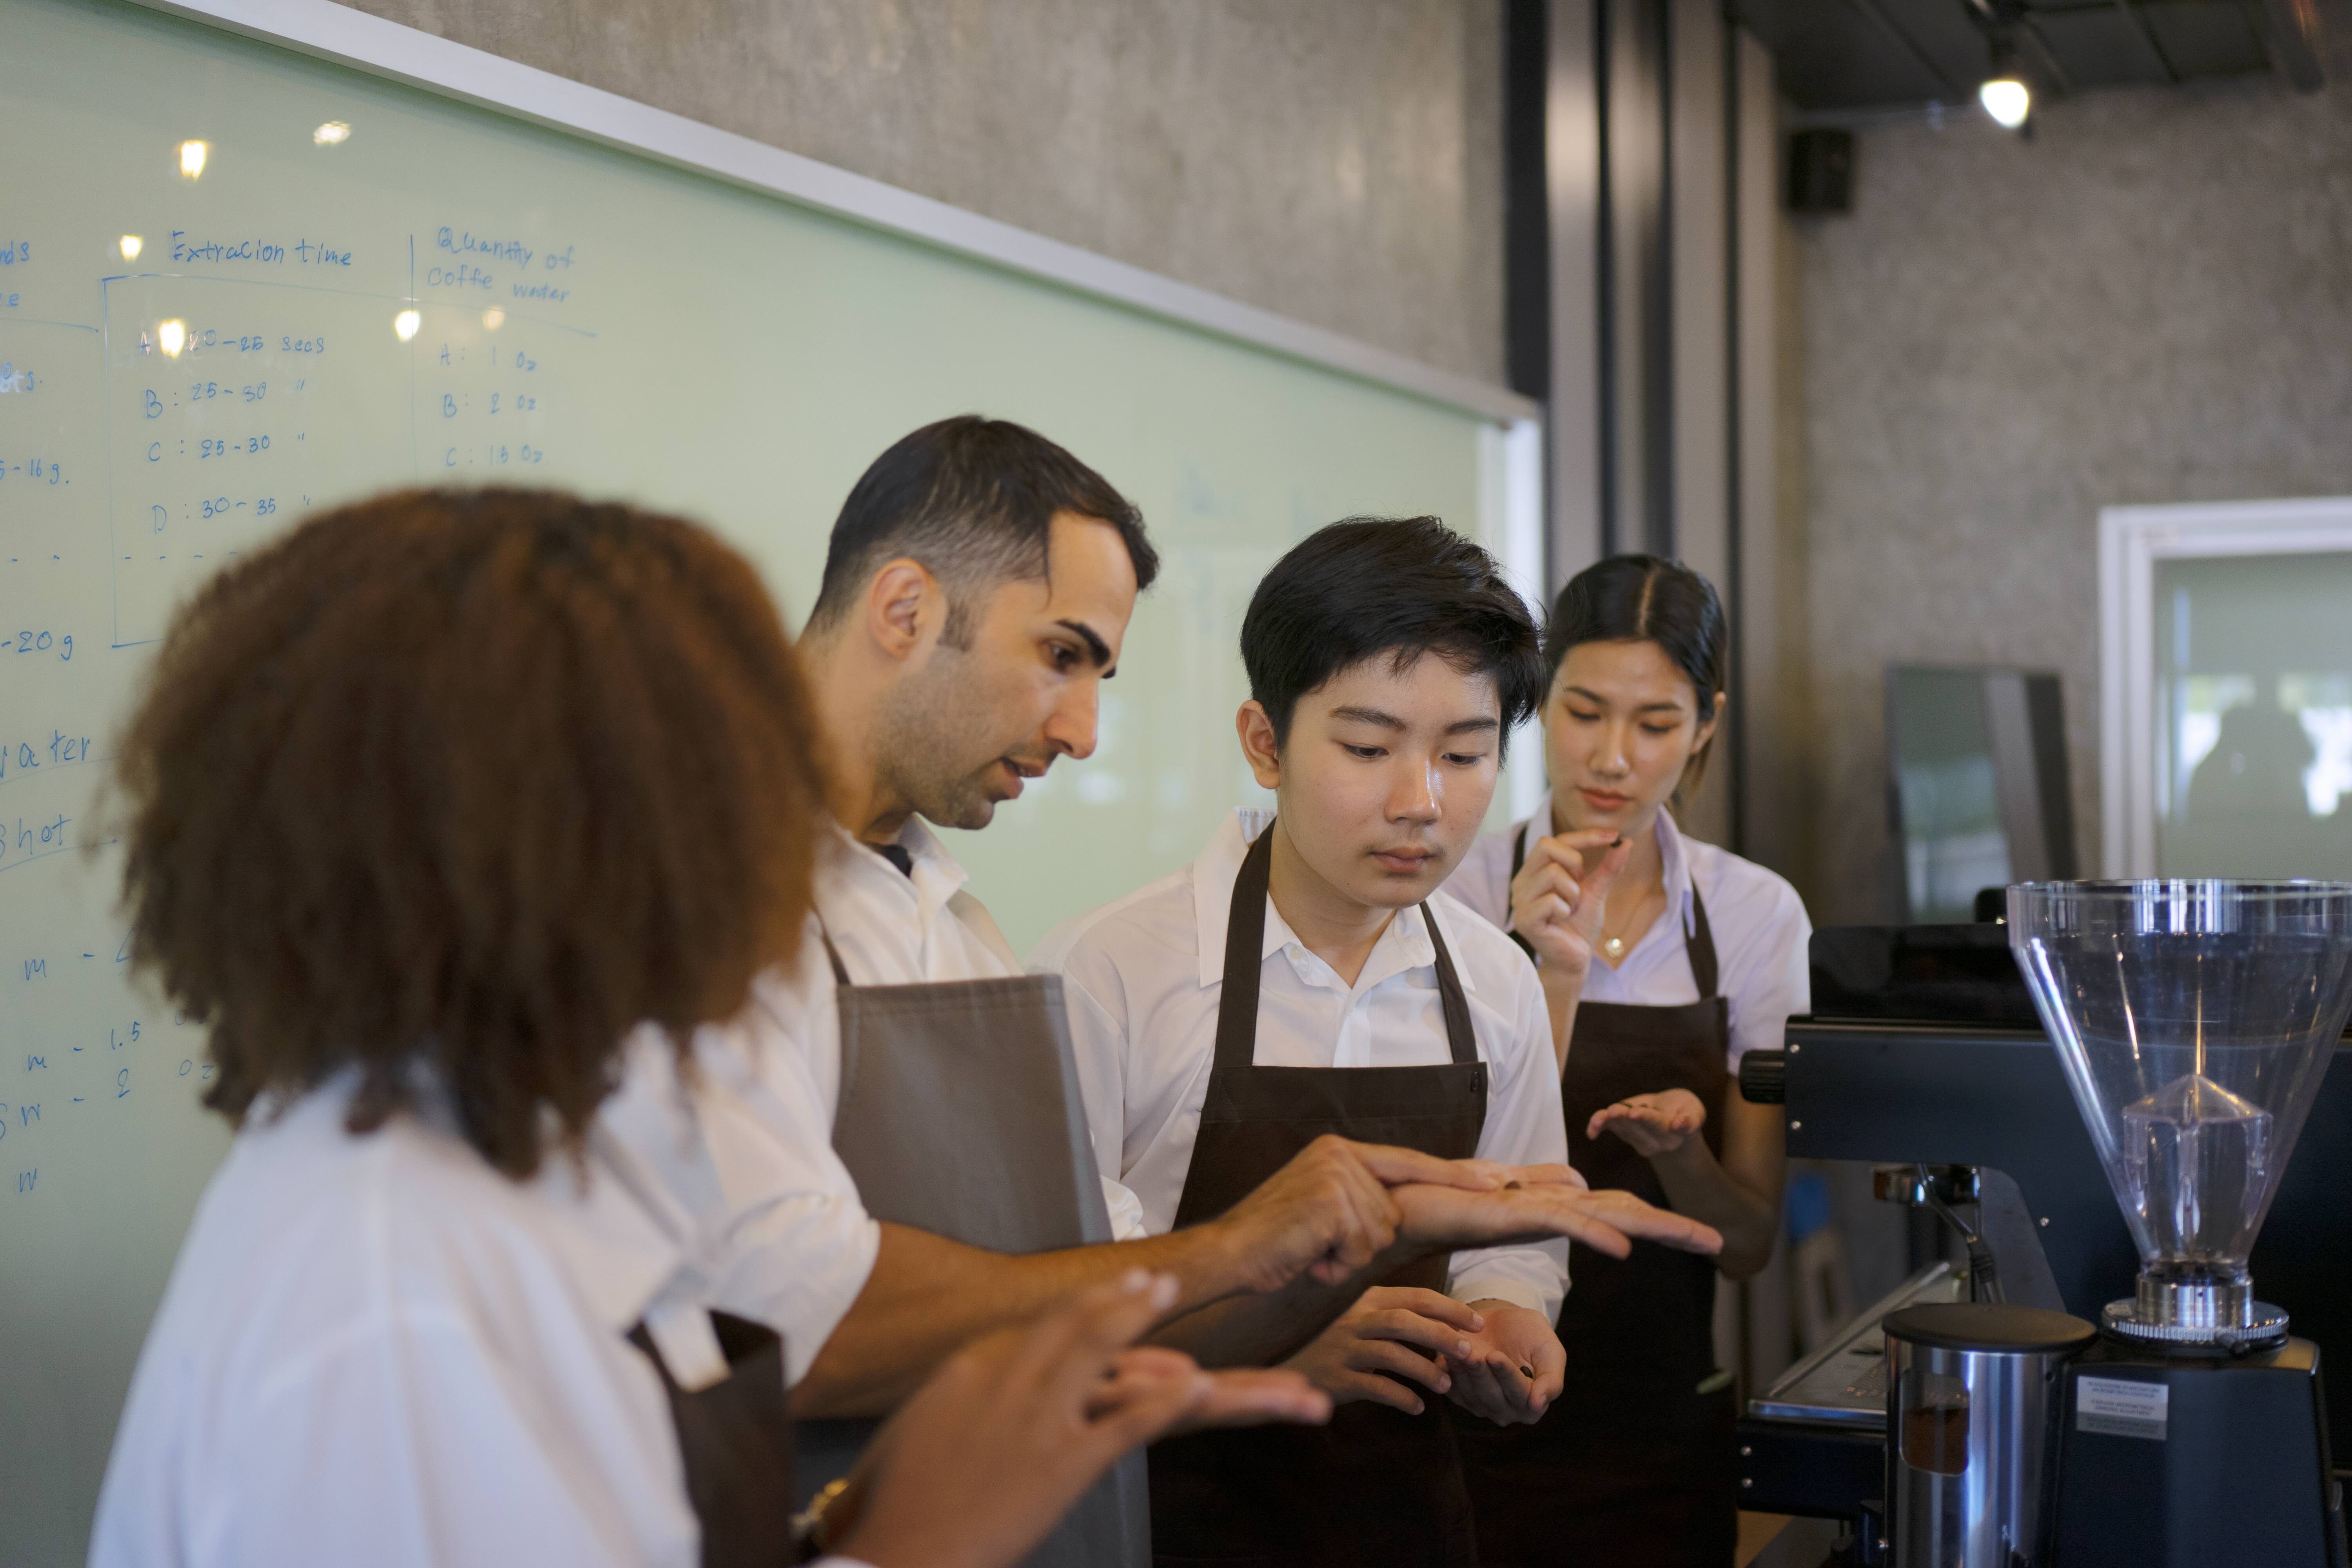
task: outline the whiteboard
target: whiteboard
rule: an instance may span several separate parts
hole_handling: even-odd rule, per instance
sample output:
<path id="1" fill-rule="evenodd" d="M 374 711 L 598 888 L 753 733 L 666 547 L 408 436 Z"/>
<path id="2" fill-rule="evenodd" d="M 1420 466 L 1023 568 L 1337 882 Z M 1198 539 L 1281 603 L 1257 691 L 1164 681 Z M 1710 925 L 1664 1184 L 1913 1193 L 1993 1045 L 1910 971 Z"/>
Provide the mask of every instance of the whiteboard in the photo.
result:
<path id="1" fill-rule="evenodd" d="M 1339 371 L 908 237 L 194 22 L 119 5 L 0 0 L 0 112 L 12 154 L 0 176 L 0 1552 L 11 1563 L 77 1561 L 132 1363 L 189 1215 L 227 1134 L 194 1100 L 208 1074 L 202 1033 L 126 980 L 115 861 L 92 808 L 119 725 L 174 605 L 208 573 L 316 510 L 392 485 L 512 479 L 626 498 L 709 521 L 755 560 L 794 625 L 812 599 L 833 514 L 867 461 L 917 424 L 967 410 L 1023 420 L 1072 448 L 1142 507 L 1167 568 L 1138 612 L 1091 762 L 1059 767 L 956 848 L 1013 943 L 1183 863 L 1251 784 L 1231 736 L 1244 688 L 1234 643 L 1249 591 L 1274 557 L 1309 530 L 1349 512 L 1433 512 L 1496 542 L 1511 463 L 1533 451 L 1486 412 Z"/>

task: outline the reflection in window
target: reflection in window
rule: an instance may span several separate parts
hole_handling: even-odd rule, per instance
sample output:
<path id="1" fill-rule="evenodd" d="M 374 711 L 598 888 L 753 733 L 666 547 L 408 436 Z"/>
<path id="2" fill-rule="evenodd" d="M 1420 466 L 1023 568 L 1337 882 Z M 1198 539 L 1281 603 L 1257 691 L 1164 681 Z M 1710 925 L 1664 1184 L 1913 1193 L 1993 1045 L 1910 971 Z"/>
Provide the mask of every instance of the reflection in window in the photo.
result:
<path id="1" fill-rule="evenodd" d="M 2167 876 L 2341 877 L 2352 874 L 2352 553 L 2179 558 L 2158 565 L 2158 709 L 2164 763 L 2159 781 L 2158 872 Z"/>
<path id="2" fill-rule="evenodd" d="M 2020 671 L 1897 666 L 1889 669 L 1889 716 L 1892 774 L 1903 854 L 1906 918 L 1916 924 L 1967 921 L 1980 890 L 2072 868 L 2071 823 L 2048 821 L 2033 742 L 2030 679 Z M 2055 679 L 2047 679 L 2045 723 L 2053 746 L 2060 744 Z M 2060 861 L 2051 859 L 2053 835 Z"/>
<path id="3" fill-rule="evenodd" d="M 2315 749 L 2315 759 L 2304 778 L 2309 810 L 2313 816 L 2327 816 L 2338 811 L 2342 795 L 2352 792 L 2352 674 L 2291 672 L 2280 678 L 2281 706 L 2297 715 Z"/>
<path id="4" fill-rule="evenodd" d="M 2253 701 L 2254 681 L 2246 676 L 2188 676 L 2174 681 L 2174 726 L 2178 736 L 2167 799 L 2186 802 L 2192 772 L 2212 751 L 2220 734 L 2221 713 Z"/>
<path id="5" fill-rule="evenodd" d="M 1942 764 L 1906 766 L 1900 770 L 1901 807 L 1906 828 L 1904 847 L 1912 919 L 1923 922 L 1952 922 L 1969 920 L 1976 893 L 1986 888 L 2005 886 L 2011 879 L 2007 843 L 2000 823 L 1994 773 L 1990 756 L 1955 760 Z"/>

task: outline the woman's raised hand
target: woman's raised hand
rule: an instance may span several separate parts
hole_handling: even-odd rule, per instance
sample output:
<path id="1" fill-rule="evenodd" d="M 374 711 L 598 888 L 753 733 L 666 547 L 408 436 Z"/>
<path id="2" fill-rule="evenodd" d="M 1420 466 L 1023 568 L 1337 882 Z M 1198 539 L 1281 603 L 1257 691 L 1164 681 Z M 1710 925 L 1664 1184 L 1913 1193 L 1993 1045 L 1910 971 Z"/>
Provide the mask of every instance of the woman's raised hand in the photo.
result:
<path id="1" fill-rule="evenodd" d="M 1631 842 L 1611 829 L 1585 829 L 1536 839 L 1529 844 L 1525 862 L 1511 882 L 1511 926 L 1532 945 L 1540 962 L 1579 981 L 1587 973 L 1598 944 L 1608 896 L 1631 855 Z"/>

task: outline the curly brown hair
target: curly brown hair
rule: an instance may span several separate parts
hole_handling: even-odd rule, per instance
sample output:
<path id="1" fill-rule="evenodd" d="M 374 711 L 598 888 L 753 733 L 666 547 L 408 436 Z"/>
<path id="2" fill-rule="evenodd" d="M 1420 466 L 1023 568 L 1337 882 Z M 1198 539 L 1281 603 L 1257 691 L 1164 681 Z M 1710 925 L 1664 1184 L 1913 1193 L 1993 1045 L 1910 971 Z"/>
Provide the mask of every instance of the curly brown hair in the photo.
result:
<path id="1" fill-rule="evenodd" d="M 176 616 L 118 753 L 132 955 L 210 1036 L 218 1074 L 205 1103 L 239 1123 L 263 1095 L 289 1100 L 350 1067 L 362 1071 L 348 1125 L 365 1133 L 412 1102 L 420 1070 L 444 1087 L 464 1135 L 495 1167 L 520 1180 L 540 1166 L 549 1110 L 572 1150 L 616 1079 L 621 1041 L 641 1021 L 660 1026 L 681 1050 L 693 1026 L 738 1012 L 757 971 L 797 954 L 823 795 L 812 705 L 773 605 L 749 563 L 703 529 L 680 520 L 558 493 L 509 489 L 393 493 L 323 514 L 216 576 Z"/>

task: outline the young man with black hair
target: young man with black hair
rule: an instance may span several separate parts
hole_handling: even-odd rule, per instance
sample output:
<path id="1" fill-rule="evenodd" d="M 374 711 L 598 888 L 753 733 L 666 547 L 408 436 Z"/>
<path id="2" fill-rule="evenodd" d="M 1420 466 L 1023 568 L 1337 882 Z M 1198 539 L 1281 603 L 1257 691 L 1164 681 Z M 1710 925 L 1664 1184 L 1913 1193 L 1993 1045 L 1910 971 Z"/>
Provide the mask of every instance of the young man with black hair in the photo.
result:
<path id="1" fill-rule="evenodd" d="M 1506 737 L 1539 700 L 1544 678 L 1535 626 L 1489 555 L 1433 518 L 1348 521 L 1322 530 L 1283 557 L 1256 590 L 1241 637 L 1253 696 L 1236 716 L 1241 749 L 1277 810 L 1236 812 L 1189 868 L 1049 935 L 1032 964 L 1062 974 L 1098 1163 L 1125 1187 L 1135 1236 L 1158 1236 L 1213 1221 L 1308 1139 L 1328 1133 L 1517 1167 L 1564 1165 L 1567 1151 L 1544 994 L 1533 966 L 1496 928 L 1437 890 L 1479 830 L 1496 786 Z M 1287 1362 L 1344 1405 L 1327 1432 L 1205 1434 L 1161 1445 L 1151 1462 L 1155 1549 L 1163 1558 L 1437 1565 L 1475 1562 L 1467 1499 L 1440 1396 L 1498 1424 L 1534 1421 L 1559 1390 L 1563 1355 L 1551 1326 L 1566 1284 L 1566 1246 L 1547 1242 L 1421 1258 L 1286 1289 L 1294 1316 L 1213 1305 L 1173 1322 L 1160 1337 L 1216 1365 Z M 1647 1234 L 1690 1251 L 1713 1251 L 1720 1239 L 1698 1226 Z M 1626 1194 L 1592 1194 L 1591 1202 L 1635 1212 Z M 1622 854 L 1587 880 L 1601 894 Z"/>

